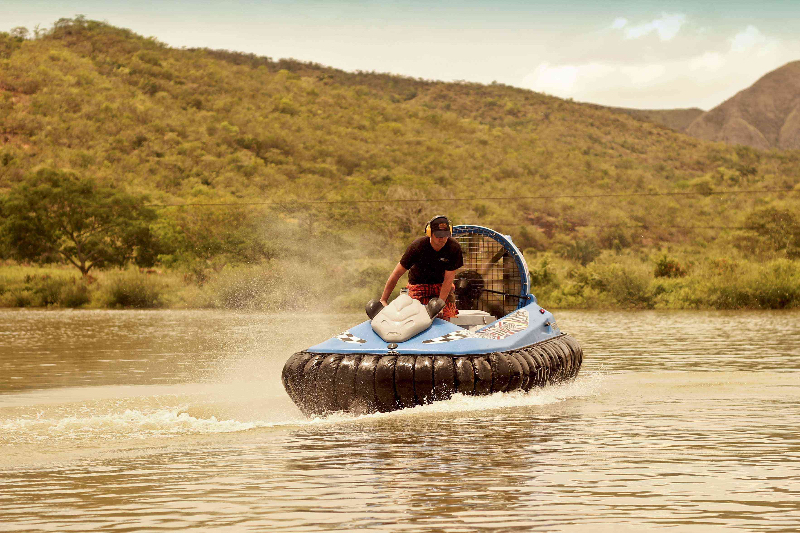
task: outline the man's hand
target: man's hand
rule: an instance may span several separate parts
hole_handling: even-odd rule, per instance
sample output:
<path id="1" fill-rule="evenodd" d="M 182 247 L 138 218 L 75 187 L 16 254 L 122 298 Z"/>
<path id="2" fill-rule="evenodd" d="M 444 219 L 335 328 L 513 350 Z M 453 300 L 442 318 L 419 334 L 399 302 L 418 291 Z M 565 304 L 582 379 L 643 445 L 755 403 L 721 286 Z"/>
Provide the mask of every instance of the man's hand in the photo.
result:
<path id="1" fill-rule="evenodd" d="M 440 291 L 439 298 L 446 301 L 450 293 L 454 292 L 455 288 L 454 281 L 456 271 L 445 271 L 444 279 L 442 285 L 442 287 Z"/>
<path id="2" fill-rule="evenodd" d="M 384 290 L 381 296 L 380 300 L 383 305 L 386 306 L 388 305 L 388 300 L 397 283 L 400 278 L 407 270 L 399 262 L 390 275 L 385 285 Z"/>

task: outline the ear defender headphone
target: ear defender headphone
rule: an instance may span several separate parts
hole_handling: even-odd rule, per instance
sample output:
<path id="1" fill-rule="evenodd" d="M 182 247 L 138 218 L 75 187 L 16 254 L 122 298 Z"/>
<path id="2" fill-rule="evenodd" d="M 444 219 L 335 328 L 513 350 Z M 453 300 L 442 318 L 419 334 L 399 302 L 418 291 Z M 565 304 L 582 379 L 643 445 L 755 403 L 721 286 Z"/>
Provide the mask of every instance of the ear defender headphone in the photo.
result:
<path id="1" fill-rule="evenodd" d="M 425 230 L 425 235 L 429 237 L 431 237 L 432 233 L 431 228 L 431 223 L 438 218 L 447 218 L 446 216 L 442 215 L 435 215 L 430 221 L 426 223 Z M 448 228 L 452 235 L 452 229 L 453 231 L 452 225 L 449 221 L 449 218 L 448 221 Z"/>

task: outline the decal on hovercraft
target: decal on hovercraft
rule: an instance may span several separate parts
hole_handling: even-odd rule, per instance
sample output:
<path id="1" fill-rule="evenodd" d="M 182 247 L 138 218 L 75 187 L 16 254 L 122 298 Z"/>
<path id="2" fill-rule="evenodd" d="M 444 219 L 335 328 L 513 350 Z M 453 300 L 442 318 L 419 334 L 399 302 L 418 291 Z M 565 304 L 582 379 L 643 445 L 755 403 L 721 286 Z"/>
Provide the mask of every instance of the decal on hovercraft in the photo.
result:
<path id="1" fill-rule="evenodd" d="M 494 340 L 500 340 L 525 330 L 529 324 L 529 315 L 527 310 L 523 309 L 519 309 L 491 325 L 474 333 L 475 337 Z"/>
<path id="2" fill-rule="evenodd" d="M 501 340 L 520 332 L 524 331 L 529 326 L 529 315 L 527 310 L 521 309 L 512 313 L 488 327 L 475 332 L 471 332 L 466 330 L 462 331 L 452 332 L 436 338 L 422 341 L 423 344 L 432 344 L 450 342 L 460 340 L 467 338 L 479 338 L 493 340 Z"/>
<path id="3" fill-rule="evenodd" d="M 362 344 L 367 342 L 366 340 L 361 338 L 357 337 L 348 331 L 340 334 L 335 337 L 344 342 L 356 344 Z"/>
<path id="4" fill-rule="evenodd" d="M 467 338 L 474 338 L 475 336 L 473 333 L 467 330 L 451 332 L 439 337 L 432 339 L 422 341 L 422 344 L 431 344 L 444 343 L 453 341 L 460 340 Z"/>

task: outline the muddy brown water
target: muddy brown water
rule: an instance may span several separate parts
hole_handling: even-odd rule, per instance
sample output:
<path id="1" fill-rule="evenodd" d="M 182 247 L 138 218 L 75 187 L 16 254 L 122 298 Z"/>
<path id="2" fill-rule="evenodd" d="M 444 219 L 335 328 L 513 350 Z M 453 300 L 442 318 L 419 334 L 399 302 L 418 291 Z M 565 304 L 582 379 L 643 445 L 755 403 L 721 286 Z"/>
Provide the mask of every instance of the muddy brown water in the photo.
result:
<path id="1" fill-rule="evenodd" d="M 291 353 L 323 340 L 362 320 L 361 315 L 249 314 L 210 311 L 56 311 L 0 310 L 0 531 L 102 531 L 187 530 L 320 531 L 324 530 L 421 531 L 795 531 L 800 530 L 800 312 L 555 312 L 561 328 L 579 340 L 585 349 L 584 365 L 576 382 L 541 390 L 484 397 L 461 397 L 399 412 L 358 417 L 339 414 L 318 420 L 303 417 L 282 390 L 279 371 Z"/>

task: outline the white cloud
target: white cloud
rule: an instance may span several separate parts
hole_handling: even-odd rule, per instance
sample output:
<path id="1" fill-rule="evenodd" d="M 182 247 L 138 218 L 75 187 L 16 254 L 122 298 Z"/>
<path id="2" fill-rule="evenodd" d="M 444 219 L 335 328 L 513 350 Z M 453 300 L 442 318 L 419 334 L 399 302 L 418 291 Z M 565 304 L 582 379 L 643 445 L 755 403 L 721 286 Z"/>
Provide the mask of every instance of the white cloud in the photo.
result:
<path id="1" fill-rule="evenodd" d="M 689 68 L 693 71 L 716 71 L 722 68 L 726 62 L 726 57 L 717 52 L 705 52 L 704 54 L 694 57 L 689 60 Z"/>
<path id="2" fill-rule="evenodd" d="M 736 35 L 731 42 L 731 51 L 739 53 L 748 51 L 760 44 L 763 44 L 767 42 L 767 38 L 753 25 L 749 25 L 746 29 Z"/>
<path id="3" fill-rule="evenodd" d="M 581 43 L 568 50 L 548 51 L 513 83 L 528 88 L 560 97 L 612 106 L 655 109 L 697 107 L 711 109 L 753 83 L 768 72 L 800 57 L 800 39 L 780 39 L 753 26 L 743 26 L 727 34 L 709 29 L 701 35 L 694 26 L 690 32 L 684 27 L 667 45 L 645 47 L 625 39 L 626 31 L 638 26 L 627 21 L 625 26 Z M 651 28 L 651 38 L 659 30 Z"/>
<path id="4" fill-rule="evenodd" d="M 686 21 L 686 16 L 683 14 L 672 14 L 662 13 L 661 18 L 631 27 L 627 27 L 624 32 L 626 39 L 637 39 L 653 32 L 657 32 L 661 41 L 668 41 L 674 38 L 678 33 L 683 25 Z"/>
<path id="5" fill-rule="evenodd" d="M 617 85 L 638 86 L 650 84 L 665 74 L 666 69 L 663 65 L 653 64 L 631 65 L 616 65 L 597 62 L 579 65 L 551 65 L 545 62 L 540 64 L 533 73 L 525 77 L 523 81 L 524 86 L 530 87 L 534 90 L 564 96 L 576 96 L 601 86 L 612 86 Z"/>
<path id="6" fill-rule="evenodd" d="M 577 67 L 572 65 L 552 66 L 546 62 L 540 64 L 533 73 L 525 77 L 523 83 L 544 92 L 551 92 L 555 94 L 571 94 L 580 74 Z"/>
<path id="7" fill-rule="evenodd" d="M 638 65 L 621 67 L 619 70 L 621 74 L 629 79 L 633 84 L 642 85 L 650 84 L 663 76 L 666 72 L 666 66 L 659 64 L 650 64 L 648 65 Z"/>
<path id="8" fill-rule="evenodd" d="M 628 21 L 627 19 L 622 17 L 617 17 L 613 22 L 611 28 L 614 29 L 620 29 L 627 25 Z"/>

